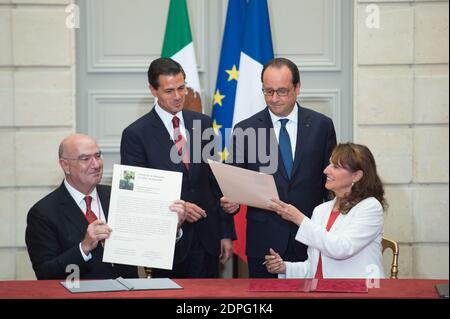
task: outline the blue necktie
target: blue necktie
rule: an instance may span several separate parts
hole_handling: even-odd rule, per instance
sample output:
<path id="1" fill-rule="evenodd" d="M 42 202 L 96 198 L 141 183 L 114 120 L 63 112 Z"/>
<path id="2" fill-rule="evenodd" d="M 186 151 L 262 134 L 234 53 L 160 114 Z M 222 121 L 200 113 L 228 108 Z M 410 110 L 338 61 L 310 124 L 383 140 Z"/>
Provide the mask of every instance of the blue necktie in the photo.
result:
<path id="1" fill-rule="evenodd" d="M 292 169 L 293 165 L 293 160 L 291 144 L 290 138 L 286 128 L 286 125 L 289 120 L 287 119 L 280 119 L 281 127 L 279 135 L 279 147 L 283 161 L 288 177 L 291 178 Z"/>

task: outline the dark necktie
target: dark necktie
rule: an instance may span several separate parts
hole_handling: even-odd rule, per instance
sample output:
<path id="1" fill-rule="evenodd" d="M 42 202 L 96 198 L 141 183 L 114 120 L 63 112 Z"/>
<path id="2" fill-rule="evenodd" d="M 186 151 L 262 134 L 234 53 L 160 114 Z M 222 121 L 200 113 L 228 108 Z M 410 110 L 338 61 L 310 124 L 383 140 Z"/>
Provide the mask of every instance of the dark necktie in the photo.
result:
<path id="1" fill-rule="evenodd" d="M 182 156 L 183 163 L 187 170 L 189 170 L 189 152 L 187 148 L 186 149 L 187 143 L 180 131 L 179 122 L 180 124 L 180 119 L 176 116 L 175 115 L 172 119 L 173 128 L 174 128 L 173 136 L 177 150 L 179 155 Z"/>
<path id="2" fill-rule="evenodd" d="M 96 220 L 98 219 L 94 213 L 91 208 L 92 198 L 91 196 L 85 196 L 84 199 L 86 203 L 87 208 L 86 211 L 85 216 L 89 224 L 90 224 Z"/>
<path id="3" fill-rule="evenodd" d="M 286 125 L 289 120 L 287 119 L 280 119 L 281 126 L 279 136 L 279 147 L 288 178 L 291 178 L 293 163 L 293 158 L 290 138 L 288 132 L 286 128 Z"/>

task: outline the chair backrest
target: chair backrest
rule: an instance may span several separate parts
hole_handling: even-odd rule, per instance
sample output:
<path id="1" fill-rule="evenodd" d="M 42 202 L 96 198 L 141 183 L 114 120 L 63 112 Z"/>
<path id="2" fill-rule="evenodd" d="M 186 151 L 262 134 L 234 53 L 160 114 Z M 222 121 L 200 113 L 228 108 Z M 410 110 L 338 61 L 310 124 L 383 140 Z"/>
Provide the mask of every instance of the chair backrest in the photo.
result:
<path id="1" fill-rule="evenodd" d="M 391 273 L 390 278 L 393 279 L 397 279 L 398 277 L 398 262 L 399 250 L 399 246 L 397 242 L 391 239 L 384 237 L 382 237 L 382 242 L 381 240 L 382 248 L 382 252 L 383 254 L 386 249 L 391 249 L 393 253 L 393 255 L 391 267 Z"/>
<path id="2" fill-rule="evenodd" d="M 144 269 L 144 273 L 146 277 L 147 278 L 151 278 L 152 276 L 152 268 L 147 267 L 143 267 Z"/>

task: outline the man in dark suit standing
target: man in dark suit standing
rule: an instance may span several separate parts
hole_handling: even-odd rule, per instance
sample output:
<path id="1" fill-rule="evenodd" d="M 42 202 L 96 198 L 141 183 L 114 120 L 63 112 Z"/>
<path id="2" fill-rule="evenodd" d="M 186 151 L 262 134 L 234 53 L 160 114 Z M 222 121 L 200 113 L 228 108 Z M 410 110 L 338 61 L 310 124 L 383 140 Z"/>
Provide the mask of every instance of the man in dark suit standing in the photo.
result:
<path id="1" fill-rule="evenodd" d="M 183 109 L 187 90 L 184 71 L 179 63 L 169 58 L 159 58 L 152 62 L 148 70 L 149 89 L 157 101 L 152 110 L 131 124 L 123 131 L 121 145 L 121 164 L 183 172 L 182 191 L 181 198 L 186 201 L 186 222 L 182 225 L 183 235 L 175 250 L 173 271 L 152 270 L 152 277 L 191 278 L 205 278 L 218 277 L 219 261 L 224 263 L 232 256 L 232 241 L 235 237 L 233 218 L 220 209 L 220 190 L 205 158 L 211 156 L 206 150 L 213 140 L 212 120 L 208 116 Z M 212 133 L 203 139 L 208 131 Z"/>
<path id="2" fill-rule="evenodd" d="M 336 144 L 335 130 L 331 119 L 319 113 L 304 108 L 297 104 L 296 100 L 300 90 L 300 78 L 298 68 L 292 61 L 282 58 L 277 58 L 270 61 L 264 66 L 261 77 L 265 99 L 267 106 L 264 110 L 237 124 L 233 132 L 233 149 L 232 158 L 234 165 L 251 170 L 271 173 L 274 177 L 280 199 L 293 205 L 310 217 L 314 208 L 326 198 L 324 169 L 328 164 L 332 150 Z M 276 213 L 261 209 L 249 207 L 247 213 L 247 238 L 246 249 L 250 277 L 275 277 L 268 273 L 263 263 L 265 254 L 269 254 L 269 247 L 279 252 L 285 261 L 304 261 L 307 257 L 306 246 L 296 241 L 297 226 L 280 218 Z M 222 208 L 229 213 L 237 212 L 238 205 L 222 198 Z M 254 134 L 241 134 L 245 132 Z"/>
<path id="3" fill-rule="evenodd" d="M 138 278 L 137 267 L 102 262 L 103 254 L 103 241 L 109 237 L 112 231 L 106 223 L 108 214 L 110 195 L 110 186 L 99 185 L 102 178 L 103 170 L 102 154 L 93 138 L 80 134 L 74 134 L 65 138 L 61 143 L 59 149 L 59 163 L 65 174 L 65 178 L 62 184 L 55 190 L 35 204 L 30 210 L 27 217 L 26 242 L 28 251 L 37 279 L 63 279 L 71 274 L 76 277 L 75 271 L 79 272 L 79 279 L 111 279 L 121 276 L 127 278 Z M 178 214 L 178 228 L 185 219 L 185 203 L 180 200 L 173 203 L 169 208 Z"/>

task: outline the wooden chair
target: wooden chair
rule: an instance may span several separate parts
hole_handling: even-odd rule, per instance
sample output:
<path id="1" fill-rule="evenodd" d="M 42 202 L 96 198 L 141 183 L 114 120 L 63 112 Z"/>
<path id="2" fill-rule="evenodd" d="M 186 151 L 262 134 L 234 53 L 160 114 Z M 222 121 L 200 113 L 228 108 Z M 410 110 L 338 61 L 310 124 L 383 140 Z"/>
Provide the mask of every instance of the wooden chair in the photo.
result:
<path id="1" fill-rule="evenodd" d="M 151 278 L 152 276 L 152 269 L 148 267 L 143 267 L 145 276 L 147 278 Z"/>
<path id="2" fill-rule="evenodd" d="M 391 249 L 393 253 L 393 255 L 391 267 L 391 273 L 390 278 L 393 279 L 397 279 L 398 277 L 398 265 L 399 247 L 398 243 L 395 241 L 385 237 L 382 237 L 382 242 L 381 240 L 382 248 L 382 252 L 383 254 L 386 249 Z"/>

